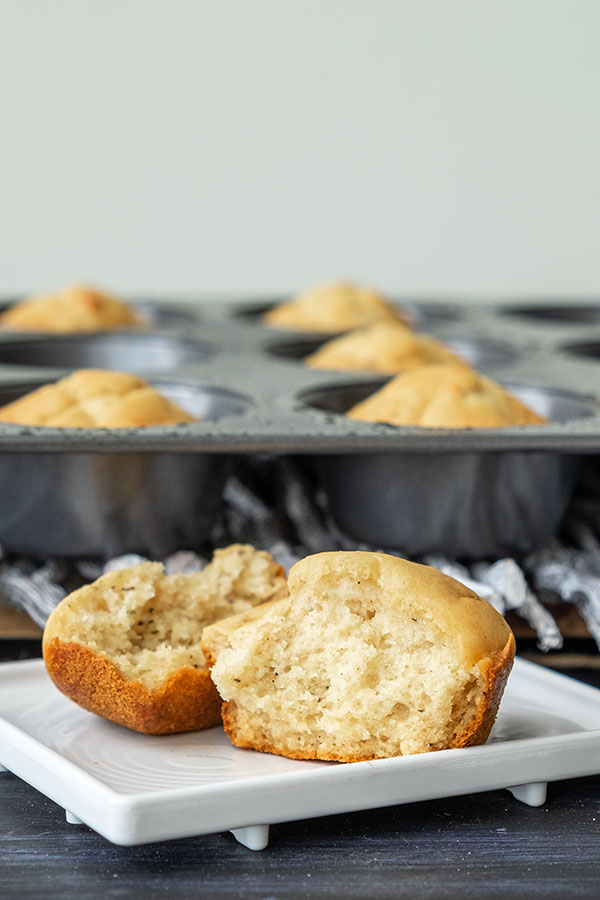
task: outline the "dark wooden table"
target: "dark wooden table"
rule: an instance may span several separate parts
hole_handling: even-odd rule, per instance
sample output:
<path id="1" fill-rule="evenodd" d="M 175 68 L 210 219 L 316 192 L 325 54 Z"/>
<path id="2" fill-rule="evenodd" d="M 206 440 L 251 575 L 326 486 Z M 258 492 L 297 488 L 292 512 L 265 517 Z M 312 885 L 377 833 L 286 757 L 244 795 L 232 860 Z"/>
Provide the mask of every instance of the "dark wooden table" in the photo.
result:
<path id="1" fill-rule="evenodd" d="M 113 845 L 86 827 L 67 825 L 63 810 L 13 775 L 0 774 L 0 900 L 18 898 L 76 900 L 95 898 L 244 898 L 255 900 L 290 900 L 298 898 L 473 898 L 491 900 L 508 897 L 581 898 L 600 897 L 600 776 L 550 784 L 547 804 L 534 809 L 517 802 L 506 790 L 271 826 L 270 847 L 257 853 L 247 850 L 226 833 L 128 848 Z M 0 660 L 39 656 L 39 641 L 0 641 Z M 570 673 L 600 687 L 600 668 L 569 670 Z"/>

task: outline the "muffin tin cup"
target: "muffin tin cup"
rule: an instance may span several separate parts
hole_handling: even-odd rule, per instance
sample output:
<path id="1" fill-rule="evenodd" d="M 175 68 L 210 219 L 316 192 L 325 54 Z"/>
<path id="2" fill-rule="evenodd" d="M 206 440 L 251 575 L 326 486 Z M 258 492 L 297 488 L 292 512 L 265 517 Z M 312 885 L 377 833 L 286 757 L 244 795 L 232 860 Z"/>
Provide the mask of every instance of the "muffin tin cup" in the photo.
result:
<path id="1" fill-rule="evenodd" d="M 580 341 L 561 345 L 559 349 L 563 353 L 573 358 L 592 360 L 600 363 L 600 339 L 593 341 Z"/>
<path id="2" fill-rule="evenodd" d="M 589 302 L 583 303 L 571 300 L 564 300 L 545 303 L 510 305 L 500 310 L 501 315 L 521 320 L 536 327 L 542 326 L 552 328 L 570 326 L 595 326 L 600 327 L 600 302 Z"/>
<path id="3" fill-rule="evenodd" d="M 570 497 L 581 458 L 576 455 L 528 452 L 471 452 L 451 453 L 446 450 L 437 453 L 345 454 L 321 458 L 318 468 L 333 517 L 342 531 L 360 541 L 413 555 L 441 552 L 452 557 L 481 558 L 525 553 L 541 547 L 554 534 Z M 531 407 L 554 421 L 568 421 L 589 413 L 588 405 L 575 396 L 528 385 L 507 386 Z M 346 385 L 312 397 L 324 409 L 343 412 L 373 392 L 375 386 L 371 385 Z"/>
<path id="4" fill-rule="evenodd" d="M 134 550 L 156 555 L 203 541 L 219 511 L 223 481 L 233 456 L 246 453 L 300 455 L 318 468 L 338 527 L 367 544 L 415 555 L 436 551 L 472 559 L 525 552 L 541 544 L 554 532 L 568 500 L 579 463 L 588 454 L 600 454 L 600 363 L 593 348 L 600 344 L 600 306 L 570 316 L 566 306 L 542 328 L 539 319 L 522 316 L 511 306 L 440 305 L 435 332 L 442 339 L 471 351 L 471 360 L 551 420 L 547 425 L 485 429 L 429 429 L 352 421 L 343 413 L 387 380 L 354 372 L 324 372 L 302 365 L 302 354 L 277 354 L 272 347 L 330 338 L 268 329 L 256 313 L 237 301 L 205 302 L 188 307 L 181 321 L 156 318 L 145 330 L 62 337 L 0 334 L 0 404 L 78 367 L 102 367 L 134 370 L 202 420 L 192 424 L 134 429 L 58 429 L 0 424 L 0 545 L 32 555 L 104 555 Z M 585 354 L 569 348 L 586 343 Z"/>
<path id="5" fill-rule="evenodd" d="M 33 556 L 96 557 L 105 558 L 127 552 L 138 552 L 154 557 L 161 557 L 177 549 L 197 546 L 207 539 L 221 508 L 223 486 L 231 466 L 231 457 L 225 454 L 166 452 L 99 452 L 93 441 L 94 436 L 106 433 L 107 429 L 63 429 L 65 435 L 83 431 L 92 437 L 92 445 L 88 452 L 6 452 L 0 454 L 0 545 L 7 550 Z M 221 418 L 243 414 L 250 401 L 242 395 L 225 390 L 186 382 L 178 383 L 153 381 L 155 387 L 195 417 L 214 423 Z M 0 401 L 4 402 L 25 393 L 24 384 L 0 387 Z M 124 447 L 127 443 L 126 433 L 132 430 L 115 429 Z M 185 424 L 167 429 L 185 429 Z M 147 429 L 133 429 L 136 433 Z"/>
<path id="6" fill-rule="evenodd" d="M 352 538 L 372 546 L 399 551 L 409 556 L 440 553 L 456 558 L 486 558 L 526 553 L 540 547 L 554 534 L 569 500 L 580 461 L 580 457 L 545 453 L 491 453 L 388 454 L 367 454 L 324 456 L 317 463 L 332 515 L 339 528 Z"/>
<path id="7" fill-rule="evenodd" d="M 126 552 L 139 552 L 158 558 L 178 549 L 196 546 L 205 539 L 220 508 L 222 487 L 229 471 L 230 459 L 223 455 L 172 453 L 70 453 L 12 454 L 0 454 L 0 544 L 7 550 L 33 556 L 95 557 L 106 558 Z"/>
<path id="8" fill-rule="evenodd" d="M 172 371 L 200 363 L 212 358 L 217 352 L 217 347 L 212 343 L 200 340 L 192 340 L 179 335 L 116 331 L 89 334 L 32 336 L 0 340 L 0 366 L 53 369 L 59 371 L 67 369 L 94 368 L 131 372 L 151 372 Z"/>

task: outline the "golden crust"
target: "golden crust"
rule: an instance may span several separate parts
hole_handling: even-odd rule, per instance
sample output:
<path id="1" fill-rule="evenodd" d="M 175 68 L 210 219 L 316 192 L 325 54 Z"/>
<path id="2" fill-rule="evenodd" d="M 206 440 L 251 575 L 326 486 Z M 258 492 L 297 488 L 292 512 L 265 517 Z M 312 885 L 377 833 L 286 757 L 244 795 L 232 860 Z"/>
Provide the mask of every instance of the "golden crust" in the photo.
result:
<path id="1" fill-rule="evenodd" d="M 496 719 L 502 697 L 513 666 L 516 649 L 514 634 L 510 632 L 506 644 L 502 650 L 492 656 L 485 670 L 485 687 L 481 701 L 473 718 L 463 730 L 456 735 L 450 746 L 457 748 L 484 744 L 487 740 Z"/>
<path id="2" fill-rule="evenodd" d="M 402 322 L 382 321 L 328 341 L 304 360 L 305 364 L 313 368 L 333 370 L 350 370 L 376 372 L 384 374 L 392 374 L 425 365 L 450 362 L 456 364 L 461 364 L 462 360 L 441 342 L 430 336 L 417 334 Z"/>
<path id="3" fill-rule="evenodd" d="M 462 428 L 484 428 L 542 424 L 548 422 L 498 384 L 462 363 L 425 366 L 396 376 L 379 390 L 351 408 L 346 414 L 351 419 L 370 422 L 383 422 L 394 425 L 417 425 L 423 427 Z"/>
<path id="4" fill-rule="evenodd" d="M 460 650 L 461 661 L 468 669 L 482 659 L 490 658 L 503 648 L 511 631 L 504 618 L 485 600 L 457 580 L 443 573 L 434 567 L 412 562 L 403 558 L 384 553 L 365 551 L 330 551 L 311 555 L 297 562 L 289 571 L 287 583 L 290 597 L 281 602 L 290 604 L 302 591 L 317 591 L 319 583 L 326 578 L 336 578 L 341 571 L 356 582 L 377 581 L 381 605 L 395 607 L 400 601 L 408 609 L 426 608 L 442 630 L 450 634 L 457 633 L 461 635 Z M 255 614 L 263 607 L 255 607 Z"/>
<path id="5" fill-rule="evenodd" d="M 335 333 L 361 327 L 383 319 L 391 321 L 403 319 L 402 312 L 380 294 L 372 289 L 349 283 L 331 282 L 318 285 L 269 310 L 263 317 L 263 321 L 270 327 L 298 331 L 321 333 Z"/>
<path id="6" fill-rule="evenodd" d="M 158 392 L 142 379 L 128 373 L 89 369 L 81 369 L 53 384 L 45 385 L 0 409 L 0 421 L 17 424 L 71 428 L 112 428 L 175 424 L 195 421 L 194 417 Z"/>
<path id="7" fill-rule="evenodd" d="M 87 286 L 75 285 L 47 295 L 37 295 L 21 301 L 0 315 L 0 327 L 20 330 L 59 333 L 85 332 L 133 327 L 138 327 L 144 324 L 144 319 L 120 299 Z"/>
<path id="8" fill-rule="evenodd" d="M 210 563 L 202 571 L 186 574 L 164 574 L 161 562 L 147 562 L 109 572 L 65 597 L 51 613 L 43 633 L 42 651 L 48 674 L 65 695 L 87 710 L 131 729 L 148 734 L 163 734 L 202 729 L 220 723 L 220 700 L 198 645 L 199 635 L 181 632 L 182 624 L 191 618 L 195 624 L 192 631 L 200 632 L 203 624 L 225 618 L 234 610 L 250 608 L 265 598 L 280 598 L 288 594 L 284 569 L 266 551 L 259 551 L 250 545 L 233 544 L 216 550 Z M 165 616 L 171 616 L 173 628 L 145 652 L 153 657 L 140 668 L 127 669 L 126 648 L 134 622 L 143 629 L 137 638 L 156 633 Z M 109 650 L 106 639 L 113 639 L 114 646 Z M 152 678 L 148 678 L 147 667 L 152 666 Z M 165 663 L 165 647 L 169 657 Z"/>
<path id="9" fill-rule="evenodd" d="M 133 730 L 148 734 L 166 734 L 203 729 L 220 723 L 220 699 L 206 669 L 180 668 L 155 690 L 150 690 L 140 682 L 125 679 L 109 658 L 81 645 L 54 638 L 44 642 L 44 660 L 49 675 L 62 693 L 87 710 Z"/>
<path id="10" fill-rule="evenodd" d="M 460 732 L 456 733 L 443 749 L 453 749 L 480 745 L 486 742 L 496 719 L 503 693 L 514 662 L 515 650 L 515 641 L 511 632 L 503 650 L 494 655 L 486 671 L 486 685 L 482 698 L 475 711 L 473 717 Z M 225 732 L 232 743 L 239 747 L 283 756 L 295 759 L 316 759 L 325 761 L 356 762 L 373 759 L 373 755 L 325 751 L 316 748 L 313 752 L 302 752 L 286 745 L 273 743 L 261 728 L 260 723 L 246 716 L 233 700 L 222 704 L 221 715 Z"/>

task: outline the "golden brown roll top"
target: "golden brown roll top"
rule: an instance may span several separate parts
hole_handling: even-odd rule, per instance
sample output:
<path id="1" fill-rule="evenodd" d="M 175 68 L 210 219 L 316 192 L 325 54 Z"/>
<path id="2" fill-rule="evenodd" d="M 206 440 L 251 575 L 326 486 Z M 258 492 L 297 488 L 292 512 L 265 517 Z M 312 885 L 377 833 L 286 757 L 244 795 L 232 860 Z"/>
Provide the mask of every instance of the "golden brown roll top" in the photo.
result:
<path id="1" fill-rule="evenodd" d="M 263 317 L 263 321 L 268 325 L 276 328 L 321 333 L 332 333 L 345 331 L 367 325 L 378 320 L 397 320 L 402 318 L 402 312 L 379 293 L 369 288 L 354 284 L 341 282 L 330 282 L 320 284 L 269 310 Z"/>
<path id="2" fill-rule="evenodd" d="M 93 288 L 81 285 L 73 285 L 53 293 L 36 295 L 21 301 L 0 315 L 0 327 L 21 330 L 57 333 L 83 332 L 142 326 L 146 320 L 122 300 Z"/>
<path id="3" fill-rule="evenodd" d="M 312 368 L 335 370 L 353 370 L 386 373 L 395 373 L 425 365 L 440 363 L 462 363 L 461 359 L 440 341 L 428 335 L 418 335 L 401 321 L 385 320 L 326 342 L 313 353 L 305 359 L 305 363 Z"/>
<path id="4" fill-rule="evenodd" d="M 351 408 L 346 414 L 351 419 L 370 422 L 383 422 L 395 425 L 417 425 L 425 427 L 460 428 L 482 428 L 542 424 L 547 421 L 498 384 L 463 364 L 441 364 L 423 367 L 398 375 L 379 390 Z"/>
<path id="5" fill-rule="evenodd" d="M 121 428 L 176 424 L 194 422 L 195 418 L 152 387 L 141 378 L 128 373 L 89 369 L 81 369 L 53 384 L 43 386 L 0 409 L 0 422 L 27 425 L 73 428 Z"/>

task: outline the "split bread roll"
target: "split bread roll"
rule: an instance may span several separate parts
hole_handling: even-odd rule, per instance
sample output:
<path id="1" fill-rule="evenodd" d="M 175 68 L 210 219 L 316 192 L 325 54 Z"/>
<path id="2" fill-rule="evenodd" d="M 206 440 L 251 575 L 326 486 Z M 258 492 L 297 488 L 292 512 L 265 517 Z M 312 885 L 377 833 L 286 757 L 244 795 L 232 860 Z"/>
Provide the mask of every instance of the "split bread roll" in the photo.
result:
<path id="1" fill-rule="evenodd" d="M 53 384 L 45 385 L 7 405 L 0 409 L 0 422 L 27 425 L 74 428 L 105 428 L 138 427 L 156 425 L 169 425 L 197 421 L 194 417 L 161 394 L 142 379 L 129 373 L 90 369 L 81 369 Z"/>
<path id="2" fill-rule="evenodd" d="M 479 428 L 542 424 L 548 422 L 494 381 L 478 373 L 464 363 L 426 366 L 398 375 L 379 390 L 351 408 L 346 414 L 348 418 L 368 422 L 381 422 L 396 425 L 417 425 L 425 427 L 460 428 Z"/>
<path id="3" fill-rule="evenodd" d="M 17 303 L 0 316 L 0 327 L 20 330 L 59 333 L 85 332 L 142 326 L 146 320 L 119 299 L 87 286 L 73 285 L 53 293 L 33 296 Z"/>
<path id="4" fill-rule="evenodd" d="M 289 597 L 206 628 L 201 643 L 212 669 L 211 675 L 224 702 L 222 713 L 226 734 L 235 745 L 297 758 L 348 762 L 409 754 L 485 743 L 493 724 L 514 658 L 515 642 L 509 626 L 494 608 L 460 583 L 435 569 L 381 553 L 338 551 L 309 556 L 293 566 L 288 577 Z"/>
<path id="5" fill-rule="evenodd" d="M 199 643 L 204 626 L 268 600 L 288 594 L 284 571 L 267 553 L 246 545 L 233 545 L 215 552 L 212 562 L 198 573 L 164 575 L 162 563 L 149 562 L 108 573 L 64 598 L 49 617 L 43 636 L 43 653 L 47 671 L 58 688 L 69 698 L 91 712 L 136 731 L 151 734 L 162 734 L 201 729 L 220 723 L 220 700 L 213 684 Z"/>
<path id="6" fill-rule="evenodd" d="M 341 282 L 328 282 L 316 286 L 278 305 L 264 314 L 263 321 L 269 326 L 282 329 L 321 333 L 332 333 L 351 330 L 381 320 L 395 321 L 403 318 L 401 311 L 376 291 L 359 285 Z"/>
<path id="7" fill-rule="evenodd" d="M 305 364 L 313 368 L 335 370 L 354 370 L 385 373 L 395 373 L 421 366 L 439 363 L 452 363 L 459 364 L 463 361 L 440 341 L 428 335 L 418 335 L 402 322 L 390 320 L 378 322 L 365 328 L 356 330 L 327 342 L 304 360 Z"/>

